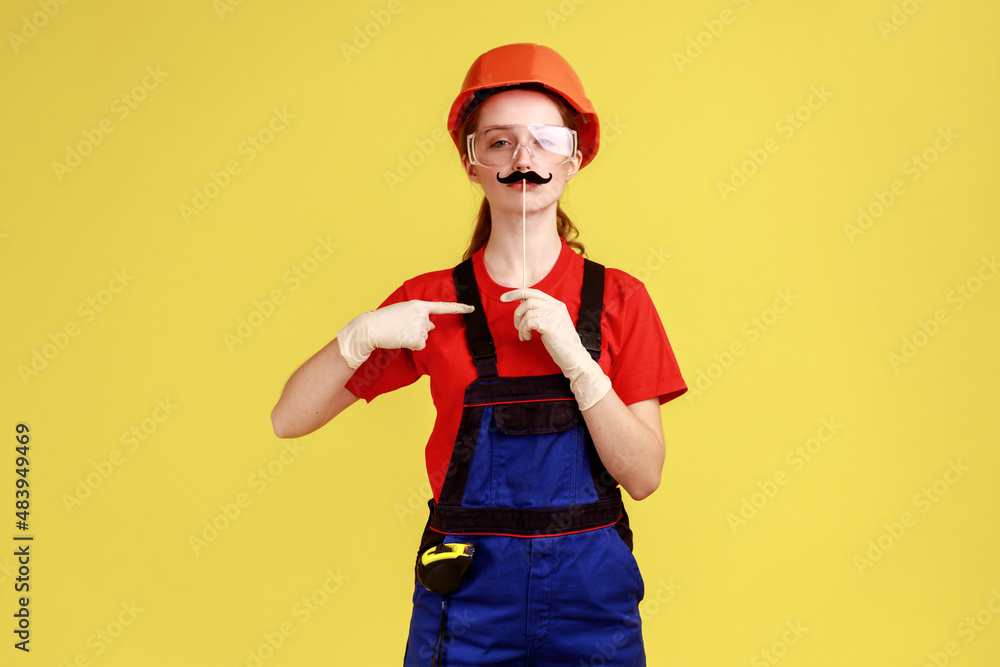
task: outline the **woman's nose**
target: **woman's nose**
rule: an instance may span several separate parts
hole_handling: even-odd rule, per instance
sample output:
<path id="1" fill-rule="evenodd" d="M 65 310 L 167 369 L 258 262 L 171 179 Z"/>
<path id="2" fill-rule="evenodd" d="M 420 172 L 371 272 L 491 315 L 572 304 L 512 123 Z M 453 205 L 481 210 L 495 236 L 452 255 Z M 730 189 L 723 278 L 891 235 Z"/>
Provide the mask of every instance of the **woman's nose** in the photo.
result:
<path id="1" fill-rule="evenodd" d="M 533 156 L 530 147 L 526 144 L 518 144 L 515 148 L 513 155 L 513 166 L 516 168 L 524 166 L 525 167 L 530 167 Z"/>

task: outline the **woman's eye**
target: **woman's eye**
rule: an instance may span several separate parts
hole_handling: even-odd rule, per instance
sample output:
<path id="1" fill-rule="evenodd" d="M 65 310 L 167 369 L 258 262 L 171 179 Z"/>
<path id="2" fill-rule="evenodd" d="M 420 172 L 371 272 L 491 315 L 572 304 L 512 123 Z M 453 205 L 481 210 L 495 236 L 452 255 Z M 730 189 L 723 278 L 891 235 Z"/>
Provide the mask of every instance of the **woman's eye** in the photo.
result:
<path id="1" fill-rule="evenodd" d="M 490 148 L 503 148 L 510 144 L 506 139 L 500 139 L 493 142 L 490 146 Z"/>

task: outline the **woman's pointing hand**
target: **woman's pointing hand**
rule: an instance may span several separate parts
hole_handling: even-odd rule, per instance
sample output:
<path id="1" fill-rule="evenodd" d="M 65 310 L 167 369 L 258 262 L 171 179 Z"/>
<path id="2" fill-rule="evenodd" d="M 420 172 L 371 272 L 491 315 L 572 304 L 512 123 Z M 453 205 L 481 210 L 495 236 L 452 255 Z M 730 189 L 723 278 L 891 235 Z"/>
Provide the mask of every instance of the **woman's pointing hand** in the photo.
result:
<path id="1" fill-rule="evenodd" d="M 462 314 L 473 312 L 474 306 L 455 302 L 437 302 L 417 300 L 411 300 L 394 304 L 364 313 L 355 318 L 337 333 L 341 353 L 351 368 L 357 369 L 376 348 L 394 349 L 405 348 L 416 350 L 424 349 L 429 333 L 434 327 L 429 315 Z"/>

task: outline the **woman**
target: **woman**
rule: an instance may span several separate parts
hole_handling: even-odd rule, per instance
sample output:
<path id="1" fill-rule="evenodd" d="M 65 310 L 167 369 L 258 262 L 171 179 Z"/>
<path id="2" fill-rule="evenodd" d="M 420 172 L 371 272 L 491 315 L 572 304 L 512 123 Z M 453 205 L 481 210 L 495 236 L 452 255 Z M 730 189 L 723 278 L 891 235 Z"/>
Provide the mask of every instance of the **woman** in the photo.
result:
<path id="1" fill-rule="evenodd" d="M 428 665 L 443 658 L 448 665 L 645 664 L 638 607 L 644 593 L 618 485 L 639 501 L 659 485 L 664 453 L 659 405 L 687 391 L 662 326 L 643 284 L 624 273 L 583 259 L 574 227 L 558 205 L 565 184 L 595 156 L 599 143 L 598 119 L 573 69 L 553 50 L 528 43 L 495 48 L 476 59 L 450 112 L 449 128 L 469 178 L 483 188 L 484 199 L 470 249 L 457 267 L 408 279 L 376 310 L 356 317 L 290 378 L 271 416 L 278 437 L 297 437 L 317 429 L 361 397 L 367 401 L 428 375 L 438 416 L 425 453 L 433 495 L 417 565 L 435 562 L 420 557 L 442 543 L 469 543 L 475 548 L 472 562 L 456 591 L 437 594 L 416 583 L 405 665 Z"/>

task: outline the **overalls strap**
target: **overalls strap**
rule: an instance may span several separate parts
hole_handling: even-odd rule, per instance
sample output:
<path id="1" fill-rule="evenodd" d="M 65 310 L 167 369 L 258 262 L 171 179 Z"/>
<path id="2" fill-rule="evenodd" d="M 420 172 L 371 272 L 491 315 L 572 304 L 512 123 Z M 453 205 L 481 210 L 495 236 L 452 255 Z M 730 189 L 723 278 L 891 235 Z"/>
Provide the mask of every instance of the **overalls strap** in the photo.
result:
<path id="1" fill-rule="evenodd" d="M 481 378 L 498 376 L 497 369 L 495 344 L 489 329 L 476 281 L 472 260 L 470 257 L 454 268 L 453 275 L 458 302 L 474 306 L 473 312 L 464 314 L 467 343 L 477 369 L 478 376 Z"/>
<path id="2" fill-rule="evenodd" d="M 489 329 L 475 277 L 472 259 L 468 258 L 454 268 L 453 275 L 458 302 L 474 306 L 475 310 L 464 315 L 467 342 L 480 378 L 498 376 L 495 345 Z M 601 321 L 603 310 L 603 300 L 605 269 L 603 265 L 584 258 L 584 270 L 581 291 L 581 306 L 576 328 L 583 344 L 595 361 L 599 359 L 601 346 Z"/>
<path id="3" fill-rule="evenodd" d="M 581 295 L 581 304 L 577 327 L 583 345 L 588 350 L 595 361 L 599 360 L 601 348 L 601 321 L 603 312 L 605 272 L 604 266 L 585 258 Z"/>

